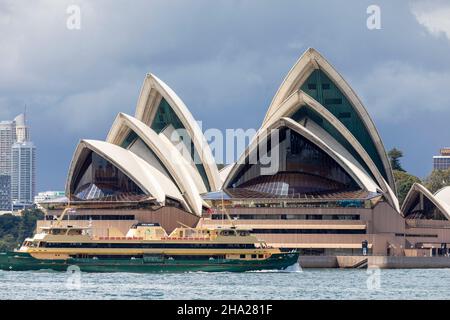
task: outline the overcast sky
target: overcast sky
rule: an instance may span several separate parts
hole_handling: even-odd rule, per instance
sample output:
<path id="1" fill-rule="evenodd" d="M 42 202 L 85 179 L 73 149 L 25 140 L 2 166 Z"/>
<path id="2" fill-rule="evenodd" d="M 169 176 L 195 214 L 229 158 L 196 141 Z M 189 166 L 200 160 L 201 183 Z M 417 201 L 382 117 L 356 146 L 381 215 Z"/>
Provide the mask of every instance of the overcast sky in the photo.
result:
<path id="1" fill-rule="evenodd" d="M 450 1 L 444 1 L 301 1 L 165 0 L 161 1 L 61 0 L 0 0 L 0 120 L 11 119 L 27 106 L 32 137 L 38 148 L 38 191 L 63 189 L 68 166 L 77 143 L 80 138 L 104 139 L 117 113 L 124 112 L 133 115 L 141 85 L 146 73 L 153 72 L 174 89 L 190 109 L 196 119 L 203 120 L 203 128 L 258 128 L 274 94 L 289 69 L 308 47 L 315 47 L 332 63 L 359 95 L 376 124 L 387 150 L 394 146 L 404 151 L 404 168 L 422 178 L 431 171 L 432 157 L 441 147 L 450 145 Z M 376 3 L 381 9 L 381 30 L 368 30 L 366 7 Z M 70 30 L 66 27 L 68 6 L 73 4 L 81 7 L 81 30 Z"/>

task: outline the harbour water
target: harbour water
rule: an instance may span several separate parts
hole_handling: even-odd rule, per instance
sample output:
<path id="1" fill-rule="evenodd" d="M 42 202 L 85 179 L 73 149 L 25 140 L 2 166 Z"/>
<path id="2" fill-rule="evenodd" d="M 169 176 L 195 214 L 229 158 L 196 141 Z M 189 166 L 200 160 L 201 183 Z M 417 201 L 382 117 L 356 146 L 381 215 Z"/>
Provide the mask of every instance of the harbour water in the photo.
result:
<path id="1" fill-rule="evenodd" d="M 0 271 L 0 299 L 217 299 L 222 300 L 245 299 L 387 299 L 391 300 L 402 299 L 450 299 L 450 287 L 447 280 L 450 275 L 450 269 L 429 269 L 353 270 L 325 269 L 309 269 L 301 270 L 297 267 L 292 267 L 289 271 L 277 272 L 217 273 L 167 273 L 145 274 L 119 273 L 67 273 L 43 271 L 37 272 L 12 272 Z"/>

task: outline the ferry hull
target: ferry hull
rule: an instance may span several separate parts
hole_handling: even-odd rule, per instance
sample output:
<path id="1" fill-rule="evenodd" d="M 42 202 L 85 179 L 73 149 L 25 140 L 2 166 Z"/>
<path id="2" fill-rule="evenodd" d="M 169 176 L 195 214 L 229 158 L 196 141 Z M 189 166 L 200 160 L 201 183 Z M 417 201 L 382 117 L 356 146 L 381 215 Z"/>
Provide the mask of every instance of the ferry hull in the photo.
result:
<path id="1" fill-rule="evenodd" d="M 269 258 L 265 260 L 228 260 L 224 259 L 210 260 L 173 260 L 165 259 L 159 262 L 148 262 L 141 258 L 137 258 L 132 260 L 118 259 L 78 259 L 72 258 L 65 260 L 48 260 L 36 259 L 27 253 L 10 252 L 6 253 L 0 253 L 0 270 L 15 271 L 36 271 L 40 270 L 67 271 L 70 266 L 77 266 L 81 272 L 131 272 L 140 273 L 163 272 L 194 272 L 198 271 L 209 272 L 239 272 L 265 270 L 282 270 L 298 262 L 299 253 L 284 253 L 274 254 Z"/>

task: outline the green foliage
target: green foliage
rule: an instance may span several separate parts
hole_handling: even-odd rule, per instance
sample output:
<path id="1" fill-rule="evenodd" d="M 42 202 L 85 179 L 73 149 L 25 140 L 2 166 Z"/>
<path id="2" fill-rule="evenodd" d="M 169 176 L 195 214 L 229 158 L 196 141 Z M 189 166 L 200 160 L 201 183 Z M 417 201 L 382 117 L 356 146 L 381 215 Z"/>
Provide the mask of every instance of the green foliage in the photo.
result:
<path id="1" fill-rule="evenodd" d="M 35 209 L 28 209 L 23 212 L 21 217 L 8 214 L 0 216 L 0 251 L 6 251 L 11 250 L 17 247 L 27 237 L 32 236 L 35 230 L 37 220 L 43 219 L 44 215 L 41 210 Z"/>
<path id="2" fill-rule="evenodd" d="M 425 180 L 425 186 L 430 192 L 434 193 L 441 189 L 442 188 L 450 185 L 450 169 L 446 170 L 434 170 Z"/>
<path id="3" fill-rule="evenodd" d="M 388 152 L 388 156 L 390 160 L 391 166 L 394 171 L 400 171 L 405 172 L 405 171 L 402 167 L 399 159 L 403 157 L 403 153 L 401 150 L 397 149 L 395 147 Z"/>
<path id="4" fill-rule="evenodd" d="M 400 205 L 402 204 L 407 194 L 414 183 L 421 183 L 421 180 L 417 177 L 410 174 L 406 172 L 397 170 L 394 170 L 393 172 L 395 180 L 398 198 Z"/>

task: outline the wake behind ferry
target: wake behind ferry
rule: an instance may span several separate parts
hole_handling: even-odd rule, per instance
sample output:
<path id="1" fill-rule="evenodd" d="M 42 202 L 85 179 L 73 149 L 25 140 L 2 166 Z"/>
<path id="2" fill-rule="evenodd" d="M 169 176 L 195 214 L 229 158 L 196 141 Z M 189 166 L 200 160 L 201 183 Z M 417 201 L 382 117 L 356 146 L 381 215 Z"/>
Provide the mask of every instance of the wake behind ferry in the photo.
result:
<path id="1" fill-rule="evenodd" d="M 147 224 L 141 223 L 132 226 L 125 237 L 95 237 L 91 235 L 91 229 L 72 226 L 63 227 L 59 225 L 41 228 L 41 232 L 37 233 L 31 238 L 26 238 L 19 250 L 12 252 L 0 253 L 0 269 L 16 271 L 45 270 L 66 271 L 69 266 L 75 265 L 85 272 L 176 272 L 199 271 L 213 272 L 226 271 L 233 272 L 263 270 L 280 270 L 296 264 L 299 256 L 298 252 L 281 252 L 280 249 L 268 247 L 265 242 L 259 240 L 251 234 L 251 230 L 234 227 L 228 227 L 211 229 L 207 228 L 192 228 L 185 226 L 176 228 L 169 236 L 159 224 Z"/>

